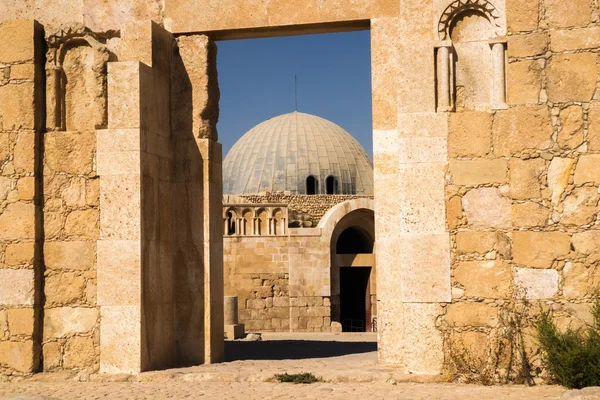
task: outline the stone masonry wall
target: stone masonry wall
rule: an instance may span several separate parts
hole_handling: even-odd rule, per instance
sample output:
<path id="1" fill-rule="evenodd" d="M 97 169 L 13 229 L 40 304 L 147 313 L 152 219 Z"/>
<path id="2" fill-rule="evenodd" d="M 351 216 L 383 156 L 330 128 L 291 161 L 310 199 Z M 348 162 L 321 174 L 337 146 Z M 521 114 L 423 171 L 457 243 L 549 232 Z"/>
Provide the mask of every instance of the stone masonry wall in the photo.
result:
<path id="1" fill-rule="evenodd" d="M 450 114 L 448 143 L 449 163 L 446 175 L 447 225 L 451 235 L 452 283 L 452 302 L 446 308 L 439 328 L 443 331 L 447 362 L 460 351 L 484 373 L 505 375 L 515 349 L 510 344 L 511 320 L 526 301 L 525 344 L 534 368 L 541 366 L 530 321 L 539 310 L 539 305 L 554 312 L 561 327 L 582 325 L 591 318 L 589 313 L 594 291 L 600 288 L 600 221 L 598 217 L 600 196 L 600 92 L 597 81 L 600 44 L 600 10 L 596 4 L 587 0 L 508 0 L 507 5 L 508 31 L 508 109 L 494 112 L 467 111 Z"/>
<path id="2" fill-rule="evenodd" d="M 288 204 L 289 214 L 289 224 L 300 226 L 304 223 L 304 226 L 316 226 L 325 213 L 334 206 L 345 201 L 360 198 L 373 198 L 373 196 L 353 195 L 289 195 L 282 192 L 274 192 L 270 193 L 253 195 L 240 195 L 239 197 L 246 199 L 252 203 L 284 203 Z"/>

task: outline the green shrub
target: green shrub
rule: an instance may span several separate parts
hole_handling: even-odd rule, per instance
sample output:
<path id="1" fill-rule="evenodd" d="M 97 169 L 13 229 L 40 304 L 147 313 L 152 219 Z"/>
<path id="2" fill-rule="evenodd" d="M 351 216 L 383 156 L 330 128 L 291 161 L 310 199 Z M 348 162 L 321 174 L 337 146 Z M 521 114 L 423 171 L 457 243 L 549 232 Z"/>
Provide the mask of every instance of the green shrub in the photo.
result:
<path id="1" fill-rule="evenodd" d="M 275 377 L 276 380 L 282 383 L 307 384 L 314 383 L 322 380 L 318 378 L 311 373 L 289 374 L 285 373 L 283 374 L 276 374 Z"/>
<path id="2" fill-rule="evenodd" d="M 567 328 L 566 332 L 560 332 L 552 320 L 550 312 L 542 312 L 536 327 L 539 343 L 544 356 L 545 365 L 552 377 L 560 384 L 570 388 L 580 388 L 600 385 L 600 297 L 598 297 L 592 309 L 593 323 L 584 329 L 575 329 Z"/>

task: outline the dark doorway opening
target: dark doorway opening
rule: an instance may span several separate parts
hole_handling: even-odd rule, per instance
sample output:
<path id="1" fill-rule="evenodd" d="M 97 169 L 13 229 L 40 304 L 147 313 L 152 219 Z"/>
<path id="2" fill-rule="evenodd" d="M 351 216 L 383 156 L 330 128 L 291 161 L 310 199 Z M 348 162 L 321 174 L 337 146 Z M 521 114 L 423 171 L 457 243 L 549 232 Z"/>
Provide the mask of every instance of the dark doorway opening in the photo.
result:
<path id="1" fill-rule="evenodd" d="M 309 195 L 313 195 L 318 194 L 318 181 L 315 177 L 311 175 L 306 178 L 306 194 Z"/>
<path id="2" fill-rule="evenodd" d="M 336 244 L 336 254 L 354 254 L 373 253 L 373 241 L 366 232 L 362 228 L 353 226 L 348 228 L 341 233 Z"/>
<path id="3" fill-rule="evenodd" d="M 332 176 L 330 176 L 326 178 L 326 194 L 337 194 L 338 189 L 337 188 L 338 184 L 336 178 Z"/>
<path id="4" fill-rule="evenodd" d="M 340 314 L 343 332 L 365 332 L 371 330 L 371 306 L 370 281 L 371 267 L 342 267 L 340 270 Z"/>

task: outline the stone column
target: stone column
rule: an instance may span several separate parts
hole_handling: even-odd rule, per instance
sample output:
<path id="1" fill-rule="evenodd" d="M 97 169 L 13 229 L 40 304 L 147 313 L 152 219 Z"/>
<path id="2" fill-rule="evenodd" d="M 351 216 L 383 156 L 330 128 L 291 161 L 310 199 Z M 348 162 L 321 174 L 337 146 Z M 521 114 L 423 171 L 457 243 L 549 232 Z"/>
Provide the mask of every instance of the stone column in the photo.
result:
<path id="1" fill-rule="evenodd" d="M 452 51 L 452 43 L 449 41 L 443 41 L 438 50 L 437 58 L 438 60 L 438 77 L 439 81 L 438 100 L 438 112 L 445 112 L 453 110 L 452 103 L 451 94 L 454 90 L 451 90 L 451 70 L 450 63 L 451 59 L 450 55 Z"/>
<path id="2" fill-rule="evenodd" d="M 244 329 L 244 325 L 238 323 L 238 296 L 224 296 L 224 319 L 225 337 L 230 340 L 238 339 L 245 336 Z"/>
<path id="3" fill-rule="evenodd" d="M 223 220 L 224 222 L 224 226 L 223 224 L 224 230 L 224 235 L 229 235 L 229 220 L 228 218 L 224 218 Z"/>
<path id="4" fill-rule="evenodd" d="M 506 76 L 505 67 L 506 63 L 505 56 L 506 40 L 502 38 L 495 38 L 489 42 L 492 48 L 493 78 L 493 90 L 491 106 L 492 109 L 506 109 L 509 107 L 506 103 Z"/>

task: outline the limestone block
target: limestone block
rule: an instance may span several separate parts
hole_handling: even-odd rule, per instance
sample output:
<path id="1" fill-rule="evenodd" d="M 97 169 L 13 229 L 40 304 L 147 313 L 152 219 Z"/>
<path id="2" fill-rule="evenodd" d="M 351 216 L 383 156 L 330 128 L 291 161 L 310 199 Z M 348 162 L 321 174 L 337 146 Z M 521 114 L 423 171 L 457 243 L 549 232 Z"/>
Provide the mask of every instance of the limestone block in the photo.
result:
<path id="1" fill-rule="evenodd" d="M 139 174 L 141 166 L 140 153 L 138 152 L 131 151 L 129 152 L 97 152 L 97 173 L 102 176 L 111 175 L 116 175 Z"/>
<path id="2" fill-rule="evenodd" d="M 517 264 L 535 268 L 550 268 L 553 262 L 558 258 L 566 256 L 570 251 L 570 236 L 562 232 L 537 232 L 517 231 L 513 233 L 513 246 L 512 250 L 514 263 Z"/>
<path id="3" fill-rule="evenodd" d="M 546 20 L 550 28 L 563 28 L 575 26 L 583 26 L 588 25 L 591 21 L 591 16 L 592 10 L 591 3 L 586 0 L 574 0 L 567 2 L 559 0 L 544 0 Z"/>
<path id="4" fill-rule="evenodd" d="M 600 27 L 588 27 L 586 28 L 579 28 L 567 30 L 550 30 L 551 46 L 551 50 L 554 52 L 570 51 L 596 48 L 600 46 Z"/>
<path id="5" fill-rule="evenodd" d="M 64 233 L 70 237 L 80 239 L 98 239 L 99 235 L 99 209 L 87 209 L 85 210 L 75 210 L 69 213 L 67 216 L 64 227 Z"/>
<path id="6" fill-rule="evenodd" d="M 6 241 L 23 240 L 31 240 L 35 238 L 35 205 L 30 203 L 13 203 L 8 205 L 0 215 L 0 240 Z"/>
<path id="7" fill-rule="evenodd" d="M 141 303 L 141 287 L 142 283 L 141 268 L 141 249 L 140 242 L 135 240 L 118 240 L 114 241 L 98 240 L 97 283 L 98 287 L 97 300 L 99 305 L 104 306 L 116 306 L 135 305 Z"/>
<path id="8" fill-rule="evenodd" d="M 31 63 L 27 63 L 25 64 L 15 64 L 10 67 L 10 79 L 19 80 L 31 80 L 35 79 L 35 64 Z"/>
<path id="9" fill-rule="evenodd" d="M 141 93 L 140 88 L 142 76 L 146 76 L 151 74 L 151 68 L 139 62 L 118 62 L 118 63 L 108 63 L 108 120 L 110 129 L 142 128 L 140 103 Z"/>
<path id="10" fill-rule="evenodd" d="M 443 339 L 441 333 L 436 326 L 436 320 L 442 313 L 441 307 L 437 304 L 411 304 L 405 304 L 404 311 L 404 327 L 403 331 L 404 345 L 404 362 L 409 373 L 428 374 L 437 374 L 441 372 L 443 364 Z"/>
<path id="11" fill-rule="evenodd" d="M 403 113 L 430 111 L 435 110 L 435 68 L 434 55 L 427 40 L 416 40 L 405 35 L 406 40 L 395 41 L 398 48 L 398 60 L 403 60 L 406 62 L 397 62 L 396 67 L 398 71 L 397 80 L 398 83 L 397 90 L 398 99 L 412 99 L 409 101 L 398 101 L 398 112 Z M 420 14 L 415 14 L 411 16 L 411 21 L 415 15 Z M 389 85 L 390 80 L 385 84 Z M 402 22 L 399 27 L 402 28 Z"/>
<path id="12" fill-rule="evenodd" d="M 514 268 L 514 283 L 517 289 L 517 296 L 535 300 L 549 299 L 555 296 L 558 291 L 558 283 L 559 275 L 557 270 L 549 269 Z"/>
<path id="13" fill-rule="evenodd" d="M 224 296 L 224 321 L 225 325 L 234 325 L 238 323 L 238 296 Z"/>
<path id="14" fill-rule="evenodd" d="M 596 187 L 582 187 L 576 189 L 564 199 L 563 206 L 563 210 L 561 218 L 561 223 L 565 224 L 580 225 L 590 224 L 596 220 L 596 215 L 598 212 L 598 203 L 600 199 L 600 196 Z"/>
<path id="15" fill-rule="evenodd" d="M 447 159 L 447 138 L 431 137 L 426 137 L 424 138 L 400 138 L 398 143 L 399 149 L 398 161 L 401 163 L 411 163 L 424 162 L 428 163 L 433 162 L 445 162 Z"/>
<path id="16" fill-rule="evenodd" d="M 583 112 L 581 106 L 573 105 L 562 110 L 560 114 L 560 119 L 562 124 L 562 128 L 559 132 L 558 137 L 558 143 L 561 148 L 566 149 L 574 149 L 580 146 L 584 142 L 583 125 Z"/>
<path id="17" fill-rule="evenodd" d="M 245 337 L 245 331 L 244 324 L 232 324 L 228 325 L 226 324 L 224 328 L 225 330 L 225 338 L 229 340 L 233 340 L 238 339 Z"/>
<path id="18" fill-rule="evenodd" d="M 94 168 L 93 163 L 96 138 L 94 132 L 67 132 L 55 131 L 44 134 L 45 142 L 45 159 L 48 166 L 55 171 L 60 172 L 65 172 L 71 174 L 90 174 Z"/>
<path id="19" fill-rule="evenodd" d="M 541 195 L 541 187 L 540 178 L 545 168 L 545 163 L 543 159 L 522 160 L 517 158 L 511 158 L 509 163 L 510 169 L 510 180 L 511 198 L 521 200 L 533 198 L 539 198 Z"/>
<path id="20" fill-rule="evenodd" d="M 509 110 L 496 112 L 493 125 L 493 132 L 494 154 L 498 156 L 509 156 L 520 152 L 527 149 L 532 149 L 539 150 L 551 148 L 552 144 L 551 134 L 552 134 L 551 120 L 548 108 L 545 106 L 528 107 L 523 106 L 510 108 Z"/>
<path id="21" fill-rule="evenodd" d="M 449 163 L 449 170 L 451 177 L 451 183 L 455 185 L 474 186 L 483 184 L 498 183 L 506 183 L 508 167 L 506 159 L 487 159 L 459 160 L 451 159 Z"/>
<path id="22" fill-rule="evenodd" d="M 600 251 L 600 231 L 596 230 L 590 230 L 583 232 L 579 233 L 575 233 L 572 238 L 572 243 L 574 248 L 576 252 L 584 254 L 591 254 Z"/>
<path id="23" fill-rule="evenodd" d="M 508 44 L 507 48 L 508 56 L 516 58 L 536 56 L 544 54 L 547 50 L 548 46 L 548 37 L 546 33 L 529 33 L 531 34 L 513 35 L 508 37 Z"/>
<path id="24" fill-rule="evenodd" d="M 35 133 L 29 132 L 19 132 L 14 149 L 13 163 L 16 170 L 28 173 L 33 173 L 35 165 L 35 153 L 36 149 L 35 140 Z"/>
<path id="25" fill-rule="evenodd" d="M 499 234 L 495 232 L 465 231 L 458 231 L 455 237 L 456 245 L 456 251 L 460 254 L 469 254 L 474 253 L 485 254 L 493 250 L 499 240 Z"/>
<path id="26" fill-rule="evenodd" d="M 454 271 L 454 279 L 463 286 L 465 290 L 465 296 L 471 297 L 490 298 L 507 298 L 510 293 L 510 287 L 512 278 L 509 264 L 499 260 L 491 260 L 487 261 L 470 261 L 460 262 Z"/>
<path id="27" fill-rule="evenodd" d="M 508 64 L 507 72 L 508 104 L 536 104 L 539 102 L 540 92 L 542 85 L 542 68 L 537 60 L 526 60 Z"/>
<path id="28" fill-rule="evenodd" d="M 477 157 L 484 156 L 490 152 L 491 114 L 484 112 L 463 112 L 461 113 L 451 113 L 449 121 L 448 144 L 448 157 Z"/>
<path id="29" fill-rule="evenodd" d="M 28 243 L 19 243 L 11 244 L 7 245 L 5 252 L 5 258 L 4 263 L 9 266 L 22 265 L 32 265 L 34 260 L 35 250 L 35 242 L 30 242 Z"/>
<path id="30" fill-rule="evenodd" d="M 593 151 L 600 151 L 600 102 L 592 102 L 589 109 L 588 120 L 589 125 L 588 132 L 588 150 Z"/>
<path id="31" fill-rule="evenodd" d="M 591 286 L 590 271 L 583 263 L 577 263 L 567 262 L 563 270 L 563 296 L 568 299 L 576 299 L 585 297 L 589 292 Z"/>
<path id="32" fill-rule="evenodd" d="M 564 158 L 554 157 L 551 162 L 548 171 L 547 179 L 548 181 L 548 185 L 552 193 L 552 204 L 558 204 L 564 191 L 567 186 L 574 160 L 569 158 Z"/>
<path id="33" fill-rule="evenodd" d="M 94 343 L 93 339 L 89 337 L 73 337 L 68 340 L 65 347 L 63 362 L 63 367 L 67 369 L 89 367 L 93 367 L 96 355 Z"/>
<path id="34" fill-rule="evenodd" d="M 446 215 L 448 227 L 450 229 L 455 229 L 461 224 L 463 217 L 463 212 L 461 198 L 460 196 L 454 196 L 446 203 Z"/>
<path id="35" fill-rule="evenodd" d="M 78 276 L 73 273 L 67 272 L 65 273 L 52 275 L 45 278 L 44 294 L 46 298 L 47 304 L 58 304 L 65 305 L 77 302 L 77 300 L 83 300 L 85 293 L 85 280 L 83 276 Z"/>
<path id="36" fill-rule="evenodd" d="M 44 371 L 49 371 L 60 367 L 62 362 L 62 345 L 58 342 L 48 342 L 43 345 L 43 359 L 44 363 L 43 367 Z"/>
<path id="37" fill-rule="evenodd" d="M 141 234 L 141 196 L 140 179 L 139 175 L 127 176 L 116 175 L 116 176 L 103 176 L 100 183 L 101 190 L 100 201 L 100 235 L 102 239 L 122 240 L 139 239 Z"/>
<path id="38" fill-rule="evenodd" d="M 453 332 L 450 337 L 450 346 L 458 352 L 463 353 L 463 357 L 472 365 L 477 365 L 483 367 L 487 359 L 489 349 L 487 337 L 487 334 L 483 332 Z"/>
<path id="39" fill-rule="evenodd" d="M 0 63 L 9 63 L 26 61 L 34 59 L 35 47 L 35 22 L 32 20 L 20 20 L 16 19 L 2 22 L 0 25 Z"/>
<path id="40" fill-rule="evenodd" d="M 63 212 L 57 211 L 59 212 L 46 211 L 44 214 L 44 235 L 47 240 L 52 240 L 57 238 L 61 233 L 63 229 L 64 221 L 65 217 Z"/>
<path id="41" fill-rule="evenodd" d="M 448 305 L 445 317 L 445 321 L 451 325 L 464 327 L 467 326 L 480 326 L 495 327 L 498 323 L 498 308 L 484 303 L 476 302 L 462 302 Z"/>
<path id="42" fill-rule="evenodd" d="M 6 341 L 0 342 L 0 364 L 3 364 L 18 371 L 29 373 L 34 372 L 36 363 L 34 357 L 34 344 L 32 340 L 29 340 L 24 342 L 14 342 Z"/>
<path id="43" fill-rule="evenodd" d="M 468 221 L 468 225 L 473 228 L 509 228 L 511 225 L 511 204 L 510 200 L 501 196 L 500 191 L 496 188 L 471 189 L 462 199 L 463 206 Z"/>
<path id="44" fill-rule="evenodd" d="M 53 269 L 84 270 L 92 269 L 94 265 L 96 256 L 96 242 L 73 241 L 74 242 L 46 242 L 44 246 L 44 261 L 46 268 Z"/>
<path id="45" fill-rule="evenodd" d="M 596 83 L 597 67 L 594 53 L 578 53 L 576 54 L 563 54 L 553 55 L 549 63 L 547 70 L 547 89 L 549 102 L 561 102 L 576 101 L 589 102 L 592 98 L 596 89 Z"/>
<path id="46" fill-rule="evenodd" d="M 7 310 L 8 324 L 8 328 L 11 335 L 25 335 L 29 336 L 33 335 L 35 323 L 34 312 L 33 308 L 21 308 L 17 309 L 16 308 Z"/>
<path id="47" fill-rule="evenodd" d="M 435 137 L 448 139 L 448 129 L 449 117 L 451 114 L 432 112 L 421 112 L 419 113 L 398 113 L 398 134 L 399 138 L 431 138 Z"/>
<path id="48" fill-rule="evenodd" d="M 401 246 L 400 256 L 397 262 L 400 266 L 399 271 L 394 271 L 400 279 L 401 284 L 402 302 L 447 302 L 451 301 L 450 284 L 450 254 L 448 233 L 440 234 L 399 234 Z M 379 273 L 382 268 L 378 268 Z"/>
<path id="49" fill-rule="evenodd" d="M 56 308 L 49 308 L 45 310 L 44 317 L 44 338 L 58 338 L 74 334 L 91 332 L 96 327 L 98 319 L 98 310 L 95 308 L 71 307 L 60 307 Z"/>
<path id="50" fill-rule="evenodd" d="M 35 282 L 34 271 L 31 269 L 0 269 L 0 305 L 18 306 L 23 305 L 33 305 L 34 301 L 34 292 Z"/>
<path id="51" fill-rule="evenodd" d="M 516 203 L 512 204 L 511 209 L 513 224 L 514 227 L 532 227 L 545 226 L 550 216 L 550 209 L 534 202 L 526 202 L 524 203 Z"/>
<path id="52" fill-rule="evenodd" d="M 34 200 L 35 192 L 35 177 L 24 177 L 19 179 L 17 183 L 17 189 L 20 200 Z"/>
<path id="53" fill-rule="evenodd" d="M 142 346 L 141 337 L 141 311 L 139 306 L 103 306 L 101 309 L 101 315 L 102 323 L 100 327 L 100 372 L 105 373 L 139 373 L 142 368 L 142 357 L 141 350 Z"/>
<path id="54" fill-rule="evenodd" d="M 507 25 L 509 30 L 517 32 L 522 31 L 532 31 L 537 29 L 539 17 L 539 0 L 506 0 L 506 11 Z"/>
<path id="55" fill-rule="evenodd" d="M 592 183 L 596 185 L 600 185 L 600 155 L 596 154 L 592 155 L 584 155 L 580 156 L 579 160 L 575 169 L 574 182 L 577 185 L 588 183 Z"/>

